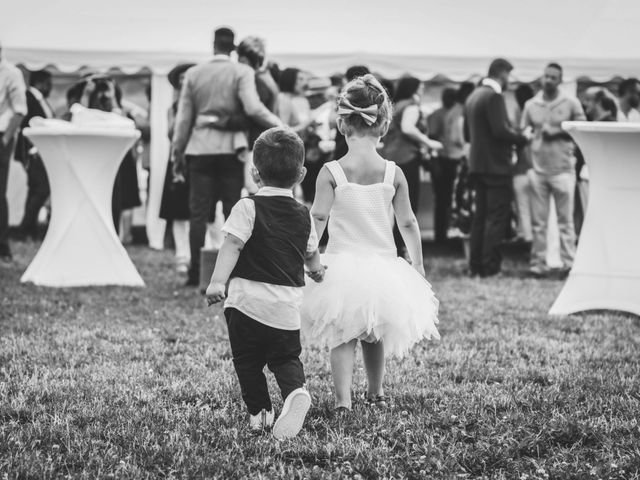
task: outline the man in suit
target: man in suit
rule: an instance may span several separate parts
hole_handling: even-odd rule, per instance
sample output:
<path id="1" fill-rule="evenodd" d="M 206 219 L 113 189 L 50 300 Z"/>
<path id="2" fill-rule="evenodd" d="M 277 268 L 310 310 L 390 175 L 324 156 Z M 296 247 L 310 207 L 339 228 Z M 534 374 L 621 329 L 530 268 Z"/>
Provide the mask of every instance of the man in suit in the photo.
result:
<path id="1" fill-rule="evenodd" d="M 506 235 L 513 196 L 512 185 L 514 145 L 519 146 L 525 145 L 531 137 L 531 133 L 521 134 L 511 126 L 502 93 L 508 85 L 509 76 L 513 66 L 506 59 L 496 59 L 490 65 L 488 75 L 481 84 L 468 98 L 465 107 L 465 135 L 470 144 L 469 171 L 473 188 L 475 192 L 475 210 L 470 237 L 470 275 L 486 277 L 498 274 L 501 269 L 501 256 L 499 247 Z"/>
<path id="2" fill-rule="evenodd" d="M 38 236 L 37 225 L 39 212 L 49 196 L 50 190 L 47 174 L 42 159 L 34 146 L 21 132 L 19 136 L 14 159 L 22 163 L 27 173 L 28 189 L 23 218 L 19 227 L 19 235 L 24 238 L 29 236 L 35 240 Z M 54 114 L 47 100 L 52 88 L 52 74 L 45 70 L 31 72 L 29 80 L 29 87 L 26 93 L 27 106 L 28 112 L 22 123 L 22 129 L 28 127 L 30 120 L 35 117 L 53 118 Z"/>
<path id="3" fill-rule="evenodd" d="M 190 186 L 190 235 L 191 265 L 188 275 L 187 286 L 197 286 L 199 282 L 200 260 L 200 251 L 204 243 L 210 209 L 215 207 L 218 201 L 222 201 L 224 214 L 227 218 L 232 207 L 240 198 L 244 182 L 244 165 L 237 155 L 237 132 L 220 128 L 220 118 L 228 118 L 242 111 L 251 119 L 267 128 L 281 125 L 281 121 L 260 102 L 255 81 L 255 72 L 250 66 L 231 62 L 230 55 L 235 48 L 233 31 L 227 28 L 219 28 L 214 33 L 214 56 L 210 62 L 193 67 L 186 72 L 179 100 L 173 139 L 173 157 L 177 176 L 184 175 L 188 167 Z"/>

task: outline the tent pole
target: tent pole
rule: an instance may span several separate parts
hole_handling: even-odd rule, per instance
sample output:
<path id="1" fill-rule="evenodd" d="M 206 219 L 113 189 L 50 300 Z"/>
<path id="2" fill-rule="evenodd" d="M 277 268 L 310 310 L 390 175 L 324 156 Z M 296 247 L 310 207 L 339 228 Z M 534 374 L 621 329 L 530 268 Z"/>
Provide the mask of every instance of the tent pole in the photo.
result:
<path id="1" fill-rule="evenodd" d="M 150 176 L 147 211 L 146 229 L 150 247 L 161 251 L 164 247 L 164 240 L 166 221 L 159 218 L 160 207 L 164 182 L 169 155 L 170 144 L 167 133 L 168 129 L 167 112 L 171 105 L 173 94 L 173 90 L 165 74 L 161 74 L 154 71 L 151 77 L 151 103 L 150 108 L 151 130 L 150 159 Z"/>

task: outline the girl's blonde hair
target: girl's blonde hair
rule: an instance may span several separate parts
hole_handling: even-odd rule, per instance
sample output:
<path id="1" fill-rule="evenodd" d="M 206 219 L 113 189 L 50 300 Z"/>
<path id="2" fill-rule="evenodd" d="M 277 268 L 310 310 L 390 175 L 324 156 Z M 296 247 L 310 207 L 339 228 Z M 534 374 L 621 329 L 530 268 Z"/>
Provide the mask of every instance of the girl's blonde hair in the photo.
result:
<path id="1" fill-rule="evenodd" d="M 392 117 L 393 109 L 386 90 L 372 74 L 366 74 L 347 83 L 343 88 L 337 100 L 338 114 L 343 120 L 343 132 L 347 137 L 354 135 L 383 136 L 386 132 Z M 359 109 L 366 109 L 370 112 L 376 112 L 372 115 L 360 113 Z"/>

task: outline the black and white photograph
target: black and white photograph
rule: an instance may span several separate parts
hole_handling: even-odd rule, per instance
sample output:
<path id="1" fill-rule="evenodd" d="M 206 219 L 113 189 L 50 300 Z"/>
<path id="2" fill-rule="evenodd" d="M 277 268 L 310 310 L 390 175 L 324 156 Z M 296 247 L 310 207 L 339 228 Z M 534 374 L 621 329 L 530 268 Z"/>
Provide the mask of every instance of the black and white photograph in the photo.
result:
<path id="1" fill-rule="evenodd" d="M 377 1 L 140 0 L 6 0 L 0 9 L 0 480 L 45 479 L 382 479 L 640 480 L 640 0 L 415 0 Z"/>

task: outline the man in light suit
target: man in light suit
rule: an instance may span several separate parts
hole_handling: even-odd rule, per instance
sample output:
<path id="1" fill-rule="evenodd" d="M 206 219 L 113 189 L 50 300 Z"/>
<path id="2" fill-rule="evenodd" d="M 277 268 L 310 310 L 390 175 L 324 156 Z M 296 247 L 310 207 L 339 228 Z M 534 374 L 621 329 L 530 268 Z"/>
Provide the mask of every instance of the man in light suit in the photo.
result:
<path id="1" fill-rule="evenodd" d="M 188 275 L 187 286 L 197 286 L 199 282 L 200 260 L 200 251 L 204 243 L 211 208 L 215 208 L 218 201 L 222 201 L 224 214 L 227 218 L 232 207 L 240 198 L 244 182 L 244 166 L 236 152 L 238 133 L 221 127 L 221 120 L 243 112 L 254 121 L 268 128 L 281 125 L 281 121 L 260 102 L 256 87 L 254 70 L 247 65 L 231 62 L 230 55 L 235 48 L 233 31 L 227 28 L 219 28 L 214 33 L 214 56 L 210 62 L 193 67 L 186 72 L 178 104 L 173 140 L 173 156 L 177 175 L 188 173 L 190 184 L 190 235 L 191 265 Z"/>
<path id="2" fill-rule="evenodd" d="M 513 66 L 506 59 L 496 59 L 490 65 L 488 75 L 481 84 L 468 98 L 465 107 L 465 138 L 470 142 L 469 173 L 475 193 L 475 208 L 470 237 L 470 274 L 485 277 L 499 274 L 501 267 L 501 256 L 499 247 L 506 235 L 513 196 L 512 186 L 514 146 L 523 146 L 531 139 L 531 133 L 521 134 L 511 126 L 507 113 L 505 101 L 502 93 L 508 85 L 509 76 Z"/>

